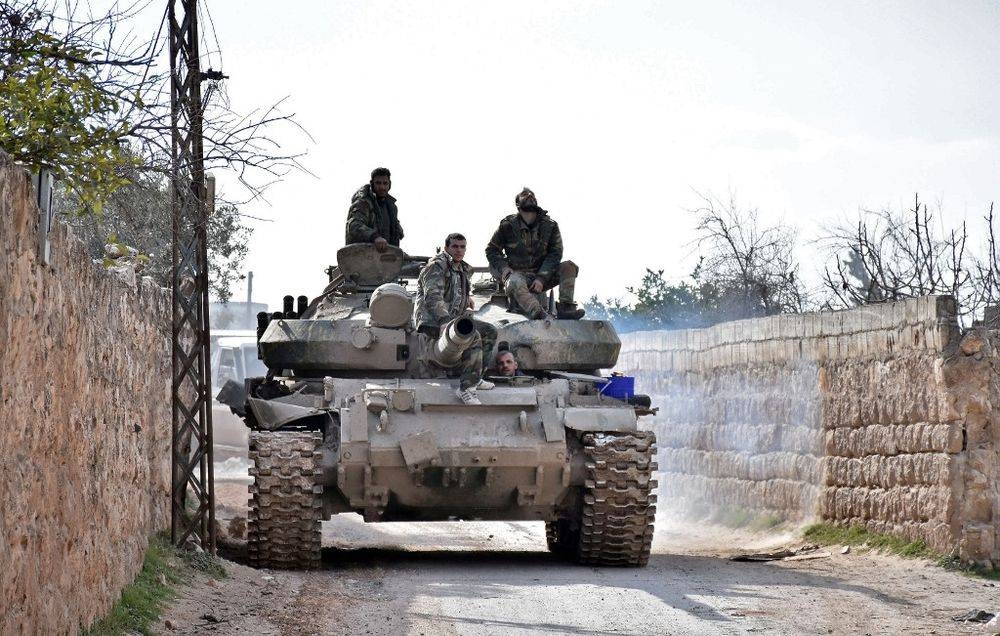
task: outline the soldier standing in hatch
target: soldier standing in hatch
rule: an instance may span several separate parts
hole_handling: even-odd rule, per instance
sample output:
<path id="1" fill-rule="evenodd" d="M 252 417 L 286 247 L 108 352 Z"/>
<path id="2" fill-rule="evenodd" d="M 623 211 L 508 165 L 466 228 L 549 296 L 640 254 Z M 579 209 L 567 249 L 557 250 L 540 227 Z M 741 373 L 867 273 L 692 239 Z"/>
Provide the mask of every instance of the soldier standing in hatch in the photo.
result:
<path id="1" fill-rule="evenodd" d="M 519 369 L 519 364 L 513 352 L 509 350 L 500 350 L 495 357 L 495 365 L 498 375 L 502 377 L 517 377 L 526 375 Z"/>
<path id="2" fill-rule="evenodd" d="M 439 337 L 444 326 L 473 308 L 470 292 L 470 279 L 473 268 L 464 261 L 468 242 L 462 234 L 453 233 L 446 236 L 445 249 L 433 258 L 422 268 L 418 278 L 418 291 L 415 312 L 415 320 L 418 332 L 434 341 Z M 465 404 L 481 404 L 476 394 L 477 389 L 493 389 L 493 383 L 481 379 L 483 349 L 481 336 L 476 331 L 472 345 L 463 352 L 457 371 L 460 375 L 459 396 Z"/>
<path id="3" fill-rule="evenodd" d="M 557 223 L 549 217 L 547 211 L 539 207 L 534 193 L 526 187 L 515 197 L 517 213 L 503 218 L 486 249 L 486 255 L 494 275 L 501 283 L 508 298 L 513 300 L 523 313 L 533 319 L 549 318 L 537 295 L 559 285 L 559 301 L 557 305 L 557 318 L 578 319 L 584 315 L 584 310 L 578 308 L 574 300 L 575 282 L 579 269 L 572 261 L 561 261 L 563 248 L 560 232 Z"/>
<path id="4" fill-rule="evenodd" d="M 398 247 L 404 234 L 398 219 L 398 211 L 395 198 L 388 194 L 391 187 L 391 175 L 389 170 L 383 167 L 378 167 L 371 172 L 370 183 L 359 189 L 353 196 L 346 223 L 345 243 L 373 243 L 380 252 L 385 250 L 390 245 Z"/>

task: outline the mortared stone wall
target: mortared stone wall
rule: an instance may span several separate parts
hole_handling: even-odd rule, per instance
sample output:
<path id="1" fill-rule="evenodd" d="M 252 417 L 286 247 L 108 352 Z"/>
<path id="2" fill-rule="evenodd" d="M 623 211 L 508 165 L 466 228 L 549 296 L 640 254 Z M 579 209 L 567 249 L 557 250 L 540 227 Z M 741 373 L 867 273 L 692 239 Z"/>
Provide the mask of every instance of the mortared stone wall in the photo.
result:
<path id="1" fill-rule="evenodd" d="M 51 232 L 51 265 L 43 265 L 37 255 L 38 212 L 28 174 L 0 151 L 0 634 L 59 634 L 76 632 L 107 612 L 140 569 L 149 536 L 169 524 L 170 442 L 170 296 L 150 280 L 118 275 L 91 261 L 83 246 L 59 223 Z"/>
<path id="2" fill-rule="evenodd" d="M 1000 413 L 996 412 L 1000 339 L 981 330 L 959 331 L 952 298 L 933 296 L 842 311 L 779 316 L 725 323 L 699 330 L 624 333 L 618 370 L 636 376 L 637 391 L 650 394 L 661 410 L 654 423 L 660 444 L 660 508 L 672 514 L 700 517 L 726 509 L 757 511 L 799 521 L 822 519 L 842 524 L 861 524 L 875 531 L 924 541 L 933 549 L 985 564 L 1000 564 Z"/>

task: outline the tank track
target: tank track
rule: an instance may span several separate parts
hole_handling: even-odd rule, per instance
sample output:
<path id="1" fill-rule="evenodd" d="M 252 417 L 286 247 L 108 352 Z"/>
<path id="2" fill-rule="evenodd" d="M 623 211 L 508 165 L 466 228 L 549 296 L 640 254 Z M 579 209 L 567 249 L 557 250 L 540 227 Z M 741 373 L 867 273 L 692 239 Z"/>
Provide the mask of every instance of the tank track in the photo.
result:
<path id="1" fill-rule="evenodd" d="M 254 463 L 248 471 L 255 481 L 249 486 L 248 553 L 251 566 L 259 568 L 290 569 L 314 569 L 320 566 L 321 544 L 322 486 L 315 483 L 315 477 L 319 472 L 317 447 L 322 443 L 322 434 L 317 432 L 251 432 L 248 457 Z"/>
<path id="2" fill-rule="evenodd" d="M 586 475 L 576 554 L 576 560 L 583 564 L 609 566 L 646 566 L 649 557 L 653 536 L 656 496 L 654 492 L 656 484 L 653 474 L 657 467 L 653 459 L 655 455 L 655 433 L 638 431 L 630 433 L 597 432 L 583 434 L 582 441 L 584 446 Z M 558 548 L 566 541 L 576 538 L 566 526 L 556 527 L 555 543 Z"/>

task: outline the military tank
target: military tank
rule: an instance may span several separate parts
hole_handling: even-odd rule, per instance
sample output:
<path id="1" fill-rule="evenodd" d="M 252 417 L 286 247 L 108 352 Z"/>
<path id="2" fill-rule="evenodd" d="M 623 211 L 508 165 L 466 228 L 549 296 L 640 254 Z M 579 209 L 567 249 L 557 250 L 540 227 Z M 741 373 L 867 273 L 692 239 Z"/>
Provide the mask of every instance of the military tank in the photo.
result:
<path id="1" fill-rule="evenodd" d="M 367 243 L 342 247 L 326 288 L 316 299 L 285 297 L 282 312 L 258 315 L 258 349 L 268 373 L 223 390 L 229 403 L 250 429 L 251 487 L 247 550 L 253 566 L 292 569 L 315 568 L 320 564 L 321 522 L 338 513 L 360 513 L 367 522 L 465 520 L 544 521 L 549 550 L 580 563 L 605 566 L 644 566 L 650 554 L 655 508 L 655 436 L 639 427 L 638 416 L 654 413 L 647 396 L 623 394 L 609 398 L 600 370 L 615 366 L 621 343 L 611 324 L 594 320 L 531 320 L 510 310 L 493 277 L 483 276 L 472 287 L 475 310 L 446 325 L 437 341 L 414 331 L 412 320 L 416 274 L 428 258 L 411 257 L 393 246 L 380 253 Z M 458 379 L 450 371 L 478 330 L 483 336 L 485 361 L 502 348 L 516 353 L 523 376 L 495 379 L 495 389 L 478 391 L 481 405 L 466 405 L 457 396 Z"/>

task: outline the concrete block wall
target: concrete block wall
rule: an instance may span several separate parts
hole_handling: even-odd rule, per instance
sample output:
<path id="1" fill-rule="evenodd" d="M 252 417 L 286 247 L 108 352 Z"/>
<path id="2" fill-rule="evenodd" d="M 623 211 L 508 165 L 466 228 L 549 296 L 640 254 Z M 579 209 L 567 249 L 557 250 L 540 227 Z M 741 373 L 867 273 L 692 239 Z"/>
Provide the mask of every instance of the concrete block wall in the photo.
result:
<path id="1" fill-rule="evenodd" d="M 980 562 L 1000 562 L 997 527 L 1000 522 L 1000 424 L 992 408 L 999 382 L 994 338 L 979 331 L 959 332 L 952 298 L 933 296 L 843 311 L 773 317 L 720 324 L 708 329 L 624 334 L 618 370 L 637 376 L 637 390 L 651 394 L 662 410 L 654 422 L 660 445 L 660 508 L 676 514 L 703 514 L 723 507 L 767 512 L 792 520 L 823 519 L 922 540 L 935 549 Z"/>
<path id="2" fill-rule="evenodd" d="M 83 246 L 58 223 L 51 233 L 51 265 L 43 265 L 37 257 L 37 212 L 28 175 L 0 152 L 0 455 L 0 634 L 73 634 L 107 612 L 139 571 L 149 535 L 169 525 L 170 443 L 170 294 L 149 280 L 113 273 L 91 262 Z"/>

